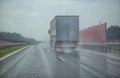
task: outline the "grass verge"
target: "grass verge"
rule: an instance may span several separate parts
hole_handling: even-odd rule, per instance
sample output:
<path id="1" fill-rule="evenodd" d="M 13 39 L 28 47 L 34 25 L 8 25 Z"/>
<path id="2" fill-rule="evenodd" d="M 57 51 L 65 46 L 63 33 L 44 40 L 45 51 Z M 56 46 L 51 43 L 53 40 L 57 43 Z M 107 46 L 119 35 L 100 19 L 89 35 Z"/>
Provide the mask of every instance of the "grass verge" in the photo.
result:
<path id="1" fill-rule="evenodd" d="M 28 45 L 13 45 L 15 46 L 11 46 L 0 48 L 0 57 L 2 57 L 12 52 L 24 47 Z"/>

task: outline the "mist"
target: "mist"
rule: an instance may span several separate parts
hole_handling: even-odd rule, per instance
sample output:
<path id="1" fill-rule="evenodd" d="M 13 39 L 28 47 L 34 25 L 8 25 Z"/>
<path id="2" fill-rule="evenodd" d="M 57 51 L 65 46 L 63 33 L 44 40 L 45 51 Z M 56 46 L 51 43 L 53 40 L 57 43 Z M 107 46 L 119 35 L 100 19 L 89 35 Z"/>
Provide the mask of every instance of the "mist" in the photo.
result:
<path id="1" fill-rule="evenodd" d="M 45 41 L 49 41 L 49 37 L 48 32 L 50 25 L 50 21 L 57 15 L 78 15 L 80 16 L 79 25 L 80 27 L 78 28 L 82 29 L 102 23 L 107 22 L 107 26 L 109 27 L 111 25 L 120 25 L 120 21 L 119 23 L 120 17 L 120 9 L 119 11 L 120 4 L 119 6 L 120 2 L 119 0 L 51 0 L 53 1 L 49 0 L 0 0 L 0 31 L 11 32 L 16 32 L 21 34 L 26 37 L 33 38 L 37 40 Z"/>

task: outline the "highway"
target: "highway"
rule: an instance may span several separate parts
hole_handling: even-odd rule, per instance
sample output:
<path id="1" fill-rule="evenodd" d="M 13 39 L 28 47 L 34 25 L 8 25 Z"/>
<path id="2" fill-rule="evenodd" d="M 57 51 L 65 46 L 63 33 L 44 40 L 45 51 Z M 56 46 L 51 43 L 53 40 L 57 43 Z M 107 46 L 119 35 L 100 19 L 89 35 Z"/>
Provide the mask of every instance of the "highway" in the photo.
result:
<path id="1" fill-rule="evenodd" d="M 0 78 L 120 78 L 120 59 L 119 57 L 115 57 L 115 60 L 111 55 L 100 53 L 84 50 L 77 48 L 74 52 L 78 53 L 78 55 L 77 56 L 72 53 L 66 54 L 64 54 L 58 57 L 56 56 L 56 52 L 50 47 L 49 43 L 41 43 L 37 45 L 31 45 L 28 47 L 0 61 Z"/>

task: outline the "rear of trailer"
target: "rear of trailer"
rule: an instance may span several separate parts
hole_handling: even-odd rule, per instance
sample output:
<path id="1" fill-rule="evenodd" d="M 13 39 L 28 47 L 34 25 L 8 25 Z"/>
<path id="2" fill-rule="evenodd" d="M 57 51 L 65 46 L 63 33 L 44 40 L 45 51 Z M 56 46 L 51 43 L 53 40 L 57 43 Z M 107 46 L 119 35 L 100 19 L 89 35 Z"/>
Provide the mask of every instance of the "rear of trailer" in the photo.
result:
<path id="1" fill-rule="evenodd" d="M 52 47 L 56 49 L 71 48 L 76 48 L 78 46 L 79 38 L 79 16 L 57 16 L 51 21 L 50 26 L 50 31 L 49 29 L 50 38 L 50 43 Z"/>

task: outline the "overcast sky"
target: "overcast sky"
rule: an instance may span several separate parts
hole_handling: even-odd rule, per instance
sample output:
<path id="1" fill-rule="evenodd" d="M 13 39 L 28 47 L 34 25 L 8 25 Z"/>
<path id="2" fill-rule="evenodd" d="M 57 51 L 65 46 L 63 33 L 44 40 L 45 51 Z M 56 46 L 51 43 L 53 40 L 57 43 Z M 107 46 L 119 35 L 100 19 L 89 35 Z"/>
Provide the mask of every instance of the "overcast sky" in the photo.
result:
<path id="1" fill-rule="evenodd" d="M 108 28 L 111 24 L 114 25 L 120 25 L 120 0 L 0 0 L 0 31 L 15 32 L 22 34 L 23 36 L 33 38 L 39 40 L 49 40 L 48 29 L 49 31 L 50 21 L 57 15 L 79 15 L 80 17 L 80 29 L 83 29 L 88 27 L 93 26 L 97 24 L 107 22 Z"/>

